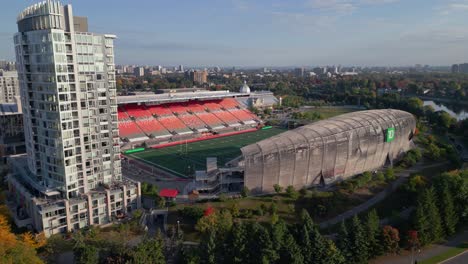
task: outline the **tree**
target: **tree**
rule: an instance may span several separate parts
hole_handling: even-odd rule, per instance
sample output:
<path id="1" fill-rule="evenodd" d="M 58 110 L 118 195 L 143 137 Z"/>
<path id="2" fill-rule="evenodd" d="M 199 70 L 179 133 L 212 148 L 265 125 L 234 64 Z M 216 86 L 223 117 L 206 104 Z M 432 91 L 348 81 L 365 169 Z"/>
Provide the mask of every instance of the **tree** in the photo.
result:
<path id="1" fill-rule="evenodd" d="M 325 250 L 327 254 L 326 263 L 333 264 L 339 264 L 346 263 L 346 261 L 343 255 L 332 240 L 328 239 L 326 239 L 325 242 Z"/>
<path id="2" fill-rule="evenodd" d="M 304 258 L 301 252 L 301 249 L 296 242 L 293 236 L 289 233 L 287 234 L 286 234 L 284 239 L 281 245 L 281 248 L 279 252 L 279 263 L 283 263 L 300 264 L 304 263 Z"/>
<path id="3" fill-rule="evenodd" d="M 356 214 L 352 219 L 349 228 L 349 236 L 351 256 L 350 263 L 364 263 L 368 261 L 369 255 L 369 246 L 367 238 L 360 220 Z"/>
<path id="4" fill-rule="evenodd" d="M 443 232 L 440 216 L 438 208 L 436 204 L 436 199 L 433 187 L 424 190 L 422 194 L 418 197 L 416 207 L 416 211 L 414 215 L 413 222 L 415 229 L 418 231 L 420 240 L 422 245 L 426 245 L 432 242 L 440 240 L 442 238 Z"/>
<path id="5" fill-rule="evenodd" d="M 374 209 L 367 214 L 365 224 L 365 231 L 369 246 L 369 256 L 371 257 L 375 257 L 381 254 L 380 237 L 380 221 L 376 210 Z"/>
<path id="6" fill-rule="evenodd" d="M 99 251 L 95 246 L 88 244 L 83 244 L 76 247 L 75 246 L 74 253 L 74 257 L 76 262 L 80 264 L 91 264 L 98 263 L 99 261 Z"/>
<path id="7" fill-rule="evenodd" d="M 324 238 L 320 233 L 318 226 L 314 224 L 312 219 L 306 210 L 303 210 L 301 214 L 301 223 L 299 229 L 299 244 L 303 250 L 302 254 L 304 257 L 304 263 L 310 263 L 323 264 L 330 263 L 330 258 L 334 257 L 332 252 L 327 251 L 328 249 L 327 239 Z"/>
<path id="8" fill-rule="evenodd" d="M 275 250 L 269 233 L 263 226 L 256 222 L 251 225 L 251 227 L 249 231 L 251 235 L 249 236 L 248 247 L 248 252 L 246 255 L 246 259 L 248 259 L 250 263 L 273 263 L 279 258 L 278 254 Z"/>
<path id="9" fill-rule="evenodd" d="M 281 193 L 283 188 L 278 184 L 276 184 L 273 186 L 275 191 L 277 194 Z"/>
<path id="10" fill-rule="evenodd" d="M 250 191 L 247 186 L 244 186 L 241 191 L 241 196 L 244 198 L 248 196 L 249 196 L 250 192 Z"/>
<path id="11" fill-rule="evenodd" d="M 216 246 L 216 241 L 215 232 L 214 230 L 210 230 L 204 235 L 199 246 L 200 250 L 199 249 L 200 259 L 200 263 L 209 264 L 213 264 L 220 263 L 217 261 Z"/>
<path id="12" fill-rule="evenodd" d="M 336 246 L 341 252 L 343 256 L 346 260 L 348 260 L 352 257 L 351 244 L 348 231 L 346 225 L 344 221 L 342 221 L 339 227 Z"/>
<path id="13" fill-rule="evenodd" d="M 382 232 L 382 244 L 385 252 L 388 253 L 396 254 L 399 250 L 399 242 L 400 240 L 399 233 L 398 229 L 394 228 L 388 225 L 383 227 Z"/>
<path id="14" fill-rule="evenodd" d="M 41 259 L 38 257 L 35 249 L 37 245 L 34 240 L 29 240 L 29 235 L 26 236 L 26 242 L 23 236 L 23 239 L 18 239 L 11 231 L 11 229 L 7 219 L 4 215 L 0 214 L 0 263 L 28 263 L 34 264 L 43 263 Z"/>
<path id="15" fill-rule="evenodd" d="M 234 224 L 226 243 L 225 251 L 227 256 L 225 260 L 227 263 L 238 264 L 244 263 L 245 259 L 247 240 L 247 236 L 248 236 L 245 224 L 244 225 L 242 222 Z"/>
<path id="16" fill-rule="evenodd" d="M 393 168 L 388 168 L 385 172 L 385 178 L 387 182 L 393 181 L 396 177 L 395 178 L 395 173 Z"/>
<path id="17" fill-rule="evenodd" d="M 454 234 L 456 230 L 457 222 L 458 224 L 458 217 L 455 209 L 454 202 L 452 195 L 449 190 L 448 184 L 445 181 L 438 191 L 438 199 L 439 209 L 441 216 L 443 226 L 445 233 L 449 236 Z"/>
<path id="18" fill-rule="evenodd" d="M 299 194 L 292 185 L 289 185 L 286 189 L 286 193 L 291 199 L 296 200 L 299 198 Z"/>

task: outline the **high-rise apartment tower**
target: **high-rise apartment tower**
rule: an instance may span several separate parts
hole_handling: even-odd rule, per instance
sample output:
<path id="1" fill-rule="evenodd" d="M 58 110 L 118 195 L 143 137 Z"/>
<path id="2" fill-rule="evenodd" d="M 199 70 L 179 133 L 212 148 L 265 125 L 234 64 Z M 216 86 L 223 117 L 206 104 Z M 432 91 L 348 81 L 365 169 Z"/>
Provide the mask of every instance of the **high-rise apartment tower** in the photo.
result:
<path id="1" fill-rule="evenodd" d="M 10 162 L 14 172 L 9 178 L 10 192 L 18 206 L 14 208 L 15 220 L 21 221 L 30 219 L 30 223 L 19 223 L 23 225 L 30 225 L 38 231 L 44 231 L 46 235 L 74 230 L 85 226 L 106 224 L 141 206 L 139 183 L 123 179 L 121 171 L 114 57 L 114 35 L 89 33 L 87 19 L 83 17 L 74 17 L 71 5 L 63 6 L 60 2 L 46 1 L 29 7 L 18 15 L 18 33 L 14 36 L 19 81 L 23 110 L 27 156 L 14 158 Z"/>

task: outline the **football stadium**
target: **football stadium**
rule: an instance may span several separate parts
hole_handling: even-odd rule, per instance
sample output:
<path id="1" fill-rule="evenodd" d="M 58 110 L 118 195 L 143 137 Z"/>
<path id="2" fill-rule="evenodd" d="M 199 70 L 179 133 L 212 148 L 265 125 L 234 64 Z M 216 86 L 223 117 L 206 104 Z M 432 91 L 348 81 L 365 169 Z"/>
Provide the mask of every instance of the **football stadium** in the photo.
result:
<path id="1" fill-rule="evenodd" d="M 361 111 L 344 114 L 287 131 L 280 128 L 265 126 L 262 120 L 248 109 L 252 106 L 271 107 L 279 101 L 271 93 L 257 94 L 185 89 L 183 92 L 172 92 L 160 94 L 146 94 L 130 96 L 122 96 L 118 98 L 118 112 L 121 147 L 126 158 L 131 161 L 132 167 L 126 170 L 134 174 L 134 167 L 147 172 L 151 175 L 164 174 L 166 179 L 185 179 L 190 182 L 189 186 L 184 188 L 185 192 L 195 191 L 213 194 L 224 192 L 237 192 L 245 185 L 254 193 L 271 193 L 275 184 L 285 187 L 291 185 L 296 188 L 333 183 L 367 171 L 372 171 L 391 164 L 413 146 L 412 138 L 415 132 L 416 120 L 410 113 L 392 109 Z"/>

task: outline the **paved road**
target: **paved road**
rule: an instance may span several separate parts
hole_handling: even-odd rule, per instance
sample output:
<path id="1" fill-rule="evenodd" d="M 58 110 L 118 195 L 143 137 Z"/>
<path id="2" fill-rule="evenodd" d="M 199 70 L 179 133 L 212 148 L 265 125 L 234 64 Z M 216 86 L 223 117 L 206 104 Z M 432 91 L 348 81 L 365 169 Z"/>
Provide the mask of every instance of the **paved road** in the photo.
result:
<path id="1" fill-rule="evenodd" d="M 447 260 L 441 263 L 446 264 L 464 264 L 468 263 L 468 251 L 467 249 L 464 253 L 457 256 L 451 259 Z"/>
<path id="2" fill-rule="evenodd" d="M 411 168 L 412 169 L 407 169 L 395 175 L 399 178 L 385 189 L 364 203 L 357 206 L 333 218 L 323 222 L 319 224 L 320 228 L 325 228 L 334 225 L 354 216 L 355 215 L 365 211 L 372 207 L 379 202 L 386 198 L 390 194 L 394 192 L 398 187 L 405 183 L 408 177 L 413 173 L 420 171 L 420 170 L 440 166 L 447 162 L 442 162 L 434 164 L 426 165 L 422 165 L 423 163 L 421 162 L 416 165 Z"/>
<path id="3" fill-rule="evenodd" d="M 468 241 L 468 228 L 466 230 L 448 240 L 448 241 L 442 244 L 438 244 L 432 245 L 421 250 L 420 254 L 415 254 L 415 259 L 419 262 L 433 257 L 441 254 L 452 248 L 457 246 L 464 242 Z M 373 260 L 369 263 L 378 264 L 409 264 L 411 259 L 411 252 L 404 250 L 400 255 L 394 256 L 383 256 Z M 465 260 L 468 254 L 464 254 L 460 259 Z M 443 262 L 446 263 L 454 264 L 459 262 Z M 452 260 L 454 261 L 458 261 L 459 257 Z M 467 261 L 462 262 L 463 264 L 468 263 Z"/>

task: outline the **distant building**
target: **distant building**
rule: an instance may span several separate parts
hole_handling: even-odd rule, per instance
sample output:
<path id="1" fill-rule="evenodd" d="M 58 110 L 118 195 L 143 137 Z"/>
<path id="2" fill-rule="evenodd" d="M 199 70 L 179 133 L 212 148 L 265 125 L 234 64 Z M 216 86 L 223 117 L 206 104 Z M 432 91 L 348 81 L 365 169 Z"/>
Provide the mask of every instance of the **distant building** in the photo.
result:
<path id="1" fill-rule="evenodd" d="M 178 71 L 180 72 L 184 72 L 184 66 L 183 65 L 179 65 L 178 67 Z"/>
<path id="2" fill-rule="evenodd" d="M 294 70 L 295 76 L 300 77 L 304 77 L 304 69 L 302 66 L 301 68 L 297 68 Z"/>
<path id="3" fill-rule="evenodd" d="M 247 84 L 245 80 L 244 83 L 240 88 L 240 93 L 243 93 L 250 94 L 251 91 L 249 86 Z"/>
<path id="4" fill-rule="evenodd" d="M 208 78 L 208 72 L 206 70 L 200 71 L 196 70 L 191 73 L 192 77 L 192 79 L 195 83 L 199 84 L 203 84 L 208 82 L 207 76 Z"/>
<path id="5" fill-rule="evenodd" d="M 8 61 L 2 60 L 0 60 L 0 70 L 9 71 L 16 71 L 16 64 L 17 63 Z"/>
<path id="6" fill-rule="evenodd" d="M 19 94 L 18 73 L 15 71 L 6 71 L 0 70 L 0 103 L 14 103 L 15 101 L 15 96 L 19 96 Z"/>
<path id="7" fill-rule="evenodd" d="M 142 67 L 138 67 L 134 68 L 134 75 L 137 77 L 143 77 L 145 74 L 145 69 Z"/>
<path id="8" fill-rule="evenodd" d="M 21 103 L 19 96 L 15 96 L 15 103 L 4 104 L 0 104 L 0 157 L 8 155 L 14 155 L 22 153 L 25 153 L 25 145 L 24 134 L 23 119 Z"/>
<path id="9" fill-rule="evenodd" d="M 452 65 L 452 73 L 468 73 L 468 63 L 465 63 L 461 64 L 456 64 Z"/>

